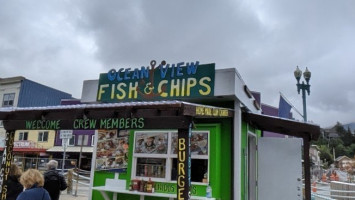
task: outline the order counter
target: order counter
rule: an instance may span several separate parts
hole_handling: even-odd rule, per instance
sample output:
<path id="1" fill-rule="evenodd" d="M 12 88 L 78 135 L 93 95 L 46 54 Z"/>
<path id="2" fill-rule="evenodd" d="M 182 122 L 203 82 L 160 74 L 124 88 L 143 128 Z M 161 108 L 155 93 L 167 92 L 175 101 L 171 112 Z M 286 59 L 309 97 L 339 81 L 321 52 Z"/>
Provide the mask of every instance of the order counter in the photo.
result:
<path id="1" fill-rule="evenodd" d="M 139 195 L 140 196 L 140 200 L 144 200 L 145 195 L 146 196 L 163 197 L 169 198 L 169 200 L 172 200 L 177 198 L 177 194 L 156 193 L 151 193 L 135 191 L 130 191 L 123 188 L 119 189 L 113 189 L 110 187 L 103 186 L 99 186 L 91 188 L 100 192 L 105 200 L 111 200 L 107 192 L 111 192 L 114 194 L 112 200 L 120 200 L 116 197 L 118 193 L 125 194 Z M 210 198 L 195 196 L 191 196 L 191 200 L 215 200 L 215 198 Z"/>
<path id="2" fill-rule="evenodd" d="M 143 192 L 135 191 L 137 190 L 131 191 L 126 189 L 126 180 L 122 180 L 118 179 L 118 173 L 116 173 L 114 179 L 106 179 L 105 184 L 105 186 L 97 186 L 92 188 L 92 189 L 100 192 L 102 196 L 105 200 L 111 200 L 111 199 L 108 193 L 113 193 L 113 195 L 112 200 L 120 200 L 117 196 L 117 194 L 127 194 L 136 195 L 140 196 L 140 200 L 144 200 L 145 195 L 146 196 L 161 197 L 169 198 L 169 200 L 172 200 L 177 198 L 177 194 L 161 193 L 154 192 L 154 193 Z M 198 196 L 191 196 L 191 200 L 215 200 L 215 198 L 209 198 Z"/>

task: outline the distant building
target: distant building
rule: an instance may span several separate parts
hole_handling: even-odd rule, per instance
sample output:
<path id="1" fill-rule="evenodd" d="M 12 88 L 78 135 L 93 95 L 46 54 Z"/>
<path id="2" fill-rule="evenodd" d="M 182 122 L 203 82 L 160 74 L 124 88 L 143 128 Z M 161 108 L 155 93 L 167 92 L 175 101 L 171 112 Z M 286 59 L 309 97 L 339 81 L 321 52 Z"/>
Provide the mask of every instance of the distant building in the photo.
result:
<path id="1" fill-rule="evenodd" d="M 50 106 L 60 105 L 62 99 L 71 99 L 72 95 L 27 79 L 21 76 L 16 77 L 0 78 L 0 91 L 1 107 L 27 107 Z M 46 130 L 35 130 L 31 131 L 23 130 L 18 130 L 15 132 L 14 145 L 14 152 L 15 158 L 25 167 L 33 167 L 34 162 L 36 166 L 39 163 L 26 160 L 28 161 L 21 162 L 22 157 L 36 157 L 48 156 L 45 151 L 54 145 L 55 132 Z M 1 120 L 0 122 L 0 150 L 3 151 L 4 144 L 6 133 Z"/>
<path id="2" fill-rule="evenodd" d="M 53 147 L 54 143 L 55 135 L 55 130 L 18 130 L 15 132 L 14 145 L 14 150 L 13 148 L 14 156 L 14 160 L 18 165 L 24 169 L 33 168 L 37 168 L 40 164 L 44 165 L 46 162 L 41 162 L 36 158 L 46 157 L 50 156 L 46 152 L 49 148 Z M 35 158 L 37 159 L 29 159 L 31 158 Z"/>
<path id="3" fill-rule="evenodd" d="M 342 169 L 340 170 L 346 169 L 350 167 L 352 167 L 353 163 L 354 165 L 354 160 L 346 156 L 340 156 L 335 159 L 335 164 L 337 168 Z"/>
<path id="4" fill-rule="evenodd" d="M 338 133 L 337 134 L 336 126 L 332 126 L 334 127 L 321 129 L 322 135 L 325 138 L 329 140 L 330 139 L 338 138 L 340 137 Z"/>
<path id="5" fill-rule="evenodd" d="M 1 107 L 28 107 L 45 106 L 49 106 L 60 105 L 62 99 L 71 99 L 72 95 L 35 82 L 20 76 L 18 77 L 4 78 L 0 78 L 0 99 L 2 99 Z"/>

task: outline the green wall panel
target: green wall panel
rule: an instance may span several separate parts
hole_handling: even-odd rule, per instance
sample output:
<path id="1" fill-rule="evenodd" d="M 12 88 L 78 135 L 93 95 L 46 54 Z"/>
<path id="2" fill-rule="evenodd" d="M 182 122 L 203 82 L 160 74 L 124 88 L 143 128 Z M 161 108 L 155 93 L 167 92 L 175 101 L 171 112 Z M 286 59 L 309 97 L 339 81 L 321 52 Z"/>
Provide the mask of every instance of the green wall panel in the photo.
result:
<path id="1" fill-rule="evenodd" d="M 248 173 L 248 159 L 246 155 L 247 155 L 248 147 L 248 132 L 251 132 L 255 134 L 257 138 L 258 137 L 261 137 L 261 131 L 243 121 L 242 122 L 242 126 L 241 145 L 241 200 L 248 199 L 248 179 L 247 181 Z M 257 159 L 257 155 L 256 154 L 256 159 Z M 257 160 L 256 161 L 257 164 Z"/>
<path id="2" fill-rule="evenodd" d="M 94 186 L 104 186 L 105 184 L 105 180 L 108 178 L 114 178 L 114 173 L 102 171 L 98 171 L 94 173 Z M 103 199 L 102 194 L 101 196 L 100 192 L 93 190 L 92 195 L 92 199 Z M 112 194 L 108 195 L 111 197 L 112 197 Z"/>

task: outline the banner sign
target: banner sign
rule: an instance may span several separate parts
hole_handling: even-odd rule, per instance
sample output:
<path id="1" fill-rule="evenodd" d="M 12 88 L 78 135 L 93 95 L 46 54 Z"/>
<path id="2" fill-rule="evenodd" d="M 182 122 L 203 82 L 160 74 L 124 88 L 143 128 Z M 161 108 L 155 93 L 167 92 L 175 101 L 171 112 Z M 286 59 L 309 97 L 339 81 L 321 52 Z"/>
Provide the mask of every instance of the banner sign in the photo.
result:
<path id="1" fill-rule="evenodd" d="M 178 132 L 178 149 L 177 170 L 177 199 L 180 200 L 189 200 L 190 198 L 191 175 L 191 159 L 190 148 L 191 128 L 191 124 L 189 129 L 179 129 Z"/>
<path id="2" fill-rule="evenodd" d="M 227 109 L 221 108 L 214 108 L 203 106 L 197 106 L 196 109 L 196 113 L 194 113 L 198 116 L 218 117 L 229 117 L 229 113 Z"/>
<path id="3" fill-rule="evenodd" d="M 13 131 L 11 131 L 6 133 L 6 141 L 2 158 L 0 174 L 0 180 L 1 196 L 1 200 L 5 200 L 6 199 L 7 191 L 10 188 L 7 188 L 6 181 L 7 183 L 9 173 L 10 171 L 11 163 L 13 155 L 14 139 L 15 132 Z"/>
<path id="4" fill-rule="evenodd" d="M 14 143 L 14 147 L 19 148 L 35 148 L 37 146 L 36 142 L 32 141 L 15 141 Z"/>
<path id="5" fill-rule="evenodd" d="M 215 64 L 209 64 L 199 65 L 199 61 L 188 63 L 181 62 L 176 64 L 166 64 L 165 60 L 158 64 L 154 60 L 150 62 L 150 66 L 132 69 L 130 68 L 111 69 L 108 73 L 104 73 L 100 74 L 97 97 L 97 101 L 109 103 L 114 102 L 133 101 L 142 100 L 144 101 L 155 100 L 182 99 L 187 98 L 198 98 L 210 96 L 214 96 Z"/>
<path id="6" fill-rule="evenodd" d="M 71 126 L 73 130 L 83 130 L 104 129 L 139 129 L 144 128 L 145 124 L 144 123 L 144 118 L 107 118 L 103 119 L 77 119 L 73 120 Z M 25 130 L 58 130 L 62 128 L 62 122 L 67 123 L 67 121 L 63 120 L 32 120 L 28 121 L 25 121 Z"/>
<path id="7" fill-rule="evenodd" d="M 182 128 L 188 126 L 188 122 L 186 121 L 186 117 L 182 116 L 168 116 L 164 118 L 164 124 L 155 117 L 125 118 L 116 118 L 94 119 L 73 119 L 65 120 L 67 119 L 55 120 L 20 120 L 6 121 L 6 125 L 9 131 L 10 130 L 61 130 L 65 129 L 70 130 L 86 130 L 109 129 L 169 129 L 175 129 Z M 50 124 L 55 124 L 53 126 Z"/>

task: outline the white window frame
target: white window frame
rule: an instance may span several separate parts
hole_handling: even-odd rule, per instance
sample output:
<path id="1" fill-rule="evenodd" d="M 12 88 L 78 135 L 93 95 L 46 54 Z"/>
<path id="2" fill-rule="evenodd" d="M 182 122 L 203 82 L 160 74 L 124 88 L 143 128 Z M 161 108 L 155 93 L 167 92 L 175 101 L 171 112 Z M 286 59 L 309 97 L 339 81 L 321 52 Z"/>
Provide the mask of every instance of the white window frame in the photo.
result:
<path id="1" fill-rule="evenodd" d="M 165 168 L 165 178 L 161 178 L 151 177 L 151 180 L 159 182 L 176 183 L 176 180 L 171 180 L 171 174 L 173 159 L 177 158 L 177 154 L 174 154 L 170 151 L 172 151 L 171 147 L 172 135 L 176 133 L 177 135 L 177 130 L 171 131 L 162 131 L 158 130 L 156 131 L 135 131 L 134 134 L 133 154 L 132 164 L 131 179 L 148 180 L 149 177 L 136 176 L 137 164 L 138 157 L 139 158 L 161 158 L 166 159 Z M 157 154 L 139 153 L 135 153 L 136 145 L 136 139 L 137 133 L 168 133 L 168 145 L 167 154 Z M 207 146 L 208 150 L 207 155 L 191 155 L 191 159 L 202 159 L 207 160 L 207 174 L 209 174 L 210 154 L 210 131 L 208 130 L 204 130 L 200 131 L 191 131 L 194 133 L 207 133 L 208 137 L 208 144 Z M 192 182 L 193 184 L 206 185 L 207 185 L 207 183 L 199 182 Z M 208 175 L 208 179 L 209 181 L 209 177 Z"/>
<path id="2" fill-rule="evenodd" d="M 91 146 L 94 146 L 95 144 L 95 134 L 93 134 L 91 138 Z"/>
<path id="3" fill-rule="evenodd" d="M 39 131 L 38 134 L 38 142 L 48 142 L 49 132 L 47 131 Z M 44 137 L 46 133 L 47 135 L 47 140 L 44 140 Z M 41 138 L 40 140 L 40 136 L 42 134 Z"/>
<path id="4" fill-rule="evenodd" d="M 3 99 L 2 104 L 3 107 L 10 107 L 14 106 L 15 97 L 15 93 L 7 93 L 3 95 Z M 10 101 L 12 101 L 12 102 L 11 106 L 10 103 L 9 105 Z M 12 99 L 9 99 L 10 96 Z M 4 99 L 7 98 L 6 100 Z M 6 104 L 4 103 L 7 102 Z"/>
<path id="5" fill-rule="evenodd" d="M 84 137 L 83 144 L 83 146 L 88 146 L 89 139 L 89 135 L 88 134 L 84 134 L 82 135 L 78 135 L 77 141 L 77 145 L 80 146 L 81 146 L 82 138 L 80 137 Z M 85 136 L 86 138 L 86 143 L 85 140 Z"/>
<path id="6" fill-rule="evenodd" d="M 68 146 L 75 146 L 75 142 L 76 138 L 74 134 L 72 137 L 72 138 L 71 137 L 68 141 Z M 71 145 L 71 141 L 72 139 L 72 144 Z"/>
<path id="7" fill-rule="evenodd" d="M 62 147 L 65 140 L 67 141 L 67 146 L 75 146 L 75 135 L 72 135 L 72 137 L 67 139 L 63 139 L 62 140 Z M 73 141 L 72 144 L 70 143 L 71 139 Z"/>
<path id="8" fill-rule="evenodd" d="M 22 131 L 24 132 L 19 132 L 19 139 L 17 140 L 22 141 L 27 141 L 28 139 L 28 132 L 26 131 Z M 25 135 L 27 135 L 26 139 L 24 139 Z"/>

